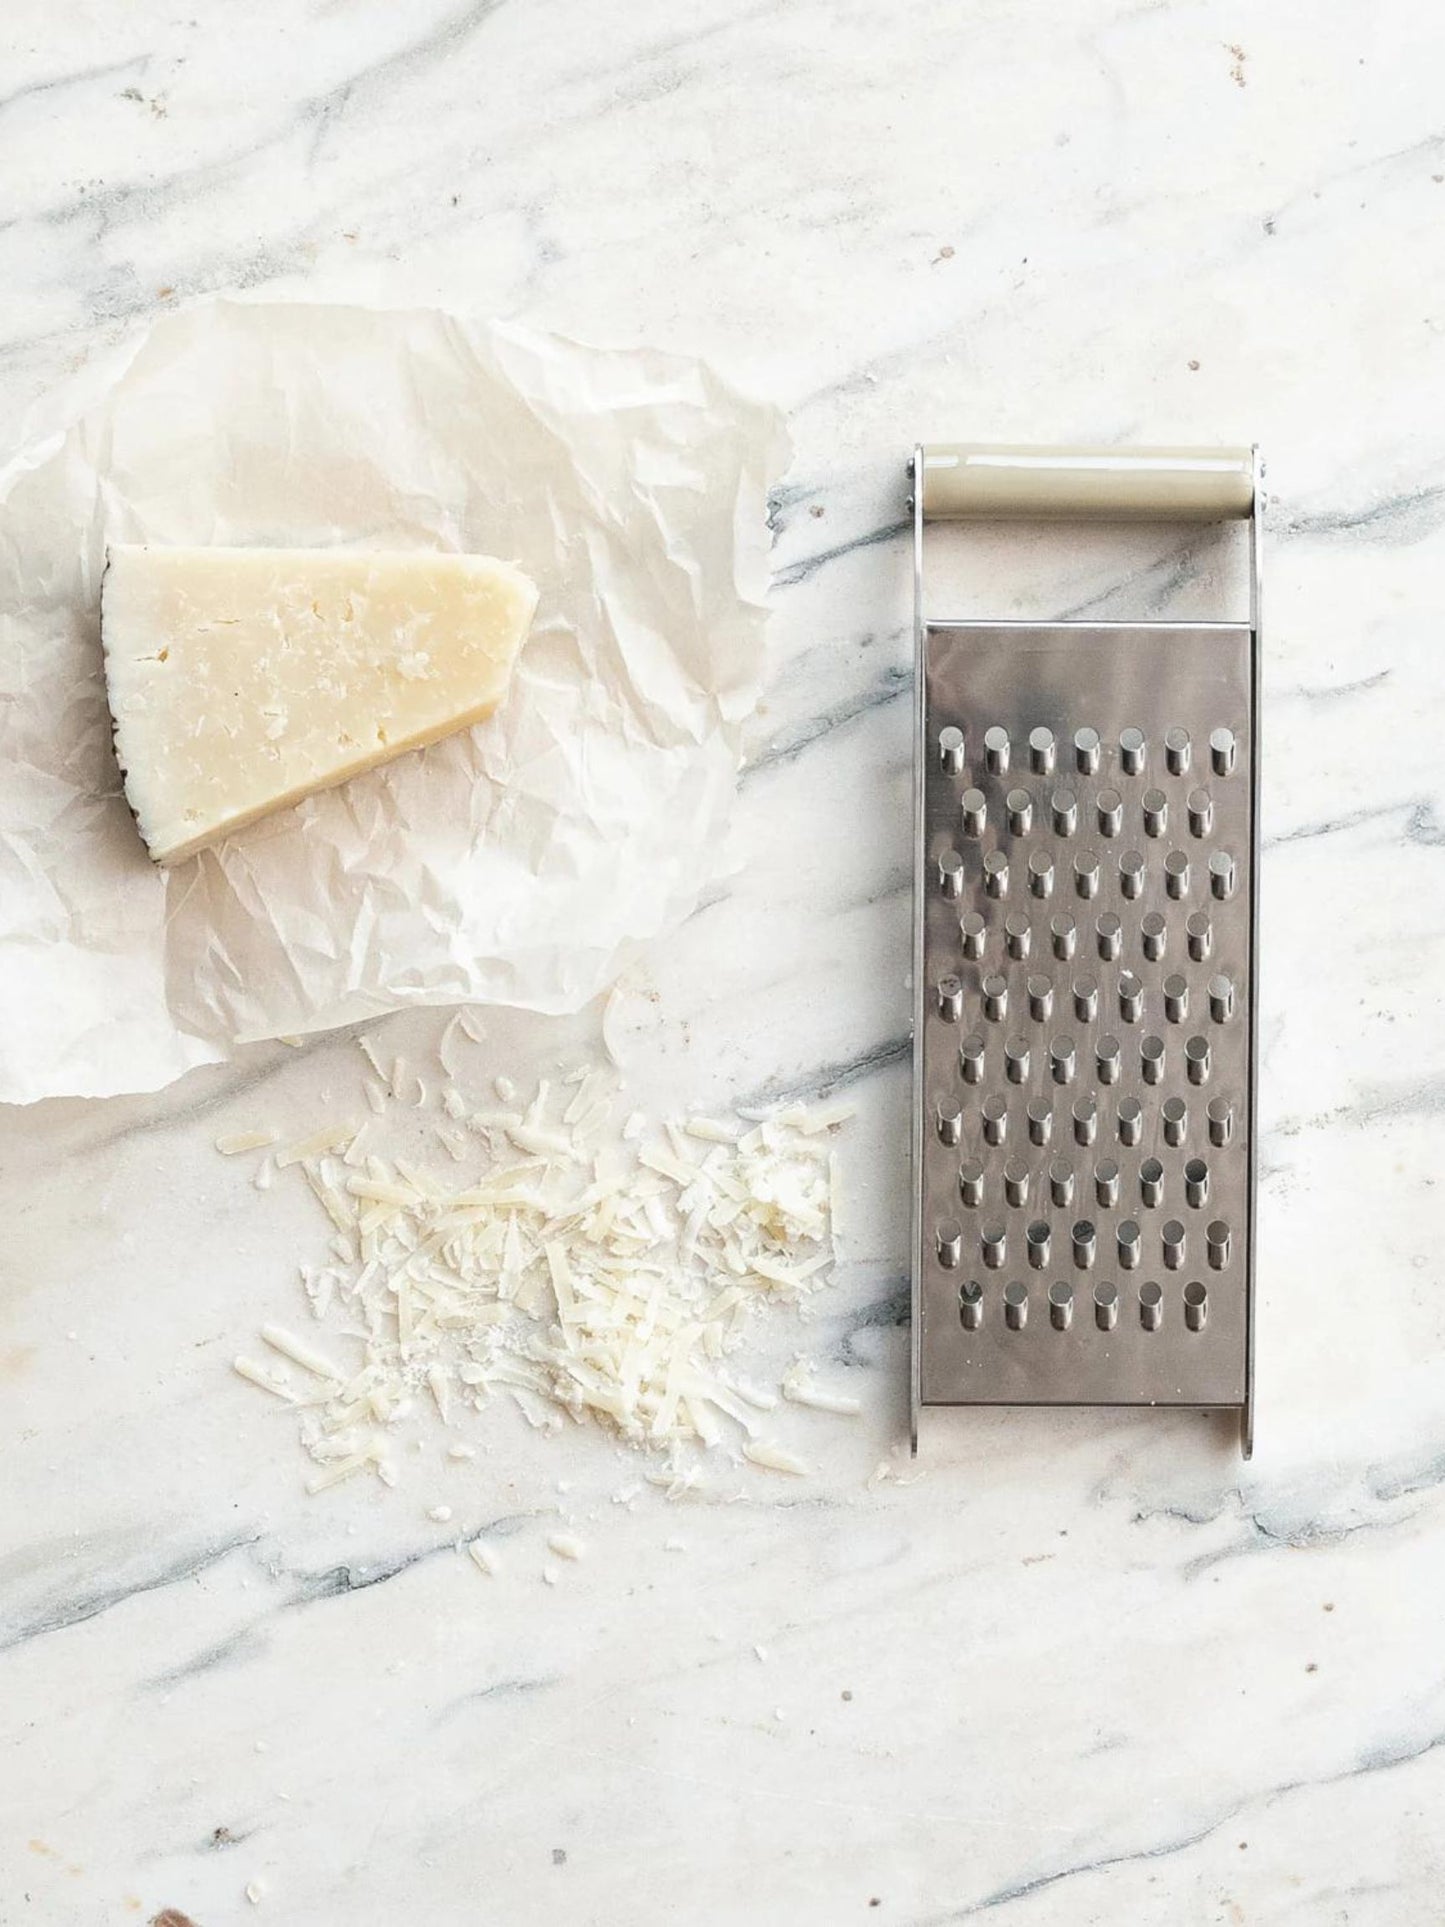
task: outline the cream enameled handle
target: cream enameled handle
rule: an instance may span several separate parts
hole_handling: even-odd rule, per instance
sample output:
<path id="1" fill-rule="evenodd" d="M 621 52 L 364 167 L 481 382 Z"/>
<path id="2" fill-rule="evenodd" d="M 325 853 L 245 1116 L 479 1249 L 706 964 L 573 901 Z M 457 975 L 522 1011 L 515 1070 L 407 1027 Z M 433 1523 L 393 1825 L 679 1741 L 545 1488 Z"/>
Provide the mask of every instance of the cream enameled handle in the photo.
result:
<path id="1" fill-rule="evenodd" d="M 1209 521 L 1249 516 L 1254 505 L 1254 457 L 1251 448 L 1085 448 L 1017 445 L 936 444 L 922 447 L 921 501 L 924 519 L 1066 519 L 1160 521 Z"/>

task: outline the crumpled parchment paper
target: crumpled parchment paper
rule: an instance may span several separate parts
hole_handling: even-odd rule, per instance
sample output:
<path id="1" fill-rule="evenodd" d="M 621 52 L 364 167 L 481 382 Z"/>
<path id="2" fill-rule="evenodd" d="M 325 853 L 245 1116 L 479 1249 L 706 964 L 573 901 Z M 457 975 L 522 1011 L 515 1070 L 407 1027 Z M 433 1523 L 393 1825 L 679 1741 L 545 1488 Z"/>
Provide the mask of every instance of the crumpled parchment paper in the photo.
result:
<path id="1" fill-rule="evenodd" d="M 686 916 L 713 872 L 734 791 L 742 726 L 757 703 L 764 664 L 767 485 L 787 465 L 787 439 L 776 410 L 738 395 L 701 362 L 653 351 L 593 351 L 566 340 L 436 312 L 220 301 L 167 316 L 123 358 L 108 386 L 47 401 L 49 428 L 0 467 L 0 1101 L 152 1089 L 246 1041 L 334 1027 L 406 1005 L 498 1002 L 572 1012 L 605 987 L 637 947 Z M 114 760 L 99 648 L 99 587 L 107 542 L 466 549 L 514 559 L 540 584 L 540 608 L 507 704 L 491 722 L 286 810 L 168 873 L 153 868 L 132 825 Z"/>

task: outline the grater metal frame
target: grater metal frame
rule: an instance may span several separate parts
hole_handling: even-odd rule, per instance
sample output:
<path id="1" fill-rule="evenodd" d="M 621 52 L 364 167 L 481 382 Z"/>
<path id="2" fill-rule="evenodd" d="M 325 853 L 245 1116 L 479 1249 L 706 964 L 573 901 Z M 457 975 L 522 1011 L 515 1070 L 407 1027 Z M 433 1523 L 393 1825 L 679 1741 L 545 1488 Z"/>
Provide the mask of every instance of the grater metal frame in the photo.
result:
<path id="1" fill-rule="evenodd" d="M 916 1455 L 924 1405 L 1001 1403 L 1148 1405 L 1152 1399 L 1031 1399 L 957 1397 L 924 1399 L 925 1146 L 929 1125 L 923 1046 L 929 994 L 925 943 L 928 873 L 927 781 L 931 748 L 928 729 L 927 644 L 932 631 L 1160 633 L 1247 629 L 1249 730 L 1248 949 L 1244 1101 L 1248 1136 L 1244 1184 L 1242 1397 L 1236 1406 L 1244 1459 L 1253 1451 L 1255 1395 L 1258 1064 L 1260 753 L 1263 592 L 1263 466 L 1258 448 L 1231 451 L 1102 451 L 957 448 L 918 444 L 908 464 L 913 544 L 915 704 L 914 790 L 912 1211 L 911 1248 L 910 1445 Z M 1249 610 L 1247 623 L 1031 621 L 950 618 L 929 614 L 925 594 L 925 525 L 932 520 L 1043 518 L 1069 520 L 1248 521 Z M 946 468 L 943 507 L 929 513 L 929 455 Z"/>

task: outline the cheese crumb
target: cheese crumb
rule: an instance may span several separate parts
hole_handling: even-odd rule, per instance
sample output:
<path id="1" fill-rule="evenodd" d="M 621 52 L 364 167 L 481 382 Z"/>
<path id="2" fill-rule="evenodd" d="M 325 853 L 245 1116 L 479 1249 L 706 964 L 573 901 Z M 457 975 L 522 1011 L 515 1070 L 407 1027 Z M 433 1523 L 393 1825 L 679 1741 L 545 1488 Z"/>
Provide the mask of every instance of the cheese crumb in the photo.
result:
<path id="1" fill-rule="evenodd" d="M 762 1441 L 748 1440 L 743 1447 L 743 1454 L 751 1462 L 763 1468 L 796 1476 L 809 1476 L 810 1469 L 806 1463 L 782 1447 Z"/>
<path id="2" fill-rule="evenodd" d="M 262 1128 L 221 1136 L 216 1139 L 216 1149 L 224 1155 L 231 1156 L 270 1146 L 277 1142 L 279 1133 L 274 1130 Z"/>
<path id="3" fill-rule="evenodd" d="M 322 1156 L 349 1143 L 358 1128 L 354 1123 L 344 1122 L 327 1126 L 275 1155 L 275 1162 L 278 1168 L 284 1168 Z"/>
<path id="4" fill-rule="evenodd" d="M 269 1323 L 261 1327 L 261 1336 L 272 1348 L 320 1378 L 338 1386 L 345 1385 L 348 1374 L 304 1341 L 277 1325 Z"/>
<path id="5" fill-rule="evenodd" d="M 453 1516 L 452 1509 L 449 1505 L 439 1504 L 428 1509 L 426 1516 L 430 1521 L 441 1524 L 449 1522 Z"/>
<path id="6" fill-rule="evenodd" d="M 861 1401 L 854 1396 L 830 1391 L 812 1381 L 799 1361 L 783 1379 L 781 1388 L 786 1399 L 802 1406 L 836 1415 L 855 1416 L 861 1412 Z"/>
<path id="7" fill-rule="evenodd" d="M 549 1536 L 547 1542 L 548 1548 L 559 1557 L 575 1562 L 584 1559 L 586 1549 L 584 1543 L 578 1538 L 569 1534 L 560 1533 Z"/>

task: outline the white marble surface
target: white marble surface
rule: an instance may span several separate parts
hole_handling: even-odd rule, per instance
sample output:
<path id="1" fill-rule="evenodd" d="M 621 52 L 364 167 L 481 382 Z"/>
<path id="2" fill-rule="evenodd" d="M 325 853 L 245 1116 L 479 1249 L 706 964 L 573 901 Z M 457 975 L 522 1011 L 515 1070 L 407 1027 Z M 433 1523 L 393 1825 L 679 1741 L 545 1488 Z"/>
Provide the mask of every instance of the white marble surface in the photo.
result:
<path id="1" fill-rule="evenodd" d="M 221 289 L 462 304 L 612 339 L 698 348 L 788 405 L 799 454 L 778 509 L 778 665 L 765 746 L 741 787 L 736 874 L 638 976 L 629 1056 L 635 1090 L 660 1105 L 844 1082 L 862 1106 L 849 1140 L 848 1266 L 806 1338 L 865 1398 L 859 1421 L 811 1421 L 825 1471 L 806 1487 L 749 1479 L 744 1502 L 613 1505 L 618 1453 L 579 1431 L 559 1447 L 502 1424 L 449 1491 L 460 1522 L 511 1521 L 507 1573 L 489 1586 L 423 1515 L 425 1480 L 305 1501 L 287 1423 L 225 1369 L 259 1318 L 291 1306 L 291 1261 L 314 1228 L 301 1196 L 259 1197 L 210 1142 L 257 1111 L 297 1124 L 356 1074 L 351 1040 L 261 1049 L 146 1100 L 51 1104 L 0 1119 L 0 1921 L 347 1922 L 894 1922 L 1434 1922 L 1445 1856 L 1445 1388 L 1438 1181 L 1444 1105 L 1440 571 L 1445 559 L 1444 22 L 1416 4 L 925 4 L 438 1 L 112 7 L 16 0 L 0 74 L 0 405 L 9 420 L 163 305 Z M 1042 438 L 1261 439 L 1274 483 L 1268 663 L 1259 1451 L 1244 1469 L 1220 1428 L 1196 1417 L 960 1415 L 929 1425 L 917 1483 L 865 1481 L 902 1440 L 908 731 L 900 458 L 916 435 Z M 1197 551 L 1143 569 L 1117 544 L 1058 552 L 984 543 L 970 593 L 1073 607 L 1107 594 L 1137 614 L 1201 583 Z M 498 1053 L 525 1075 L 589 1031 L 588 1026 L 499 1025 Z M 539 1550 L 555 1505 L 583 1520 L 592 1556 L 546 1589 Z M 387 1047 L 420 1050 L 434 1018 L 387 1024 Z"/>

